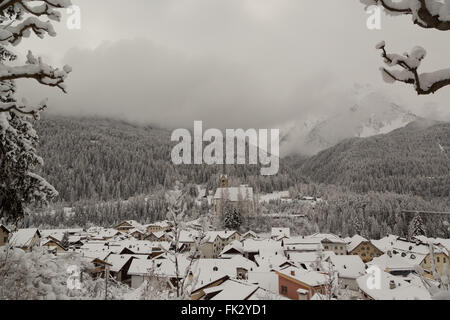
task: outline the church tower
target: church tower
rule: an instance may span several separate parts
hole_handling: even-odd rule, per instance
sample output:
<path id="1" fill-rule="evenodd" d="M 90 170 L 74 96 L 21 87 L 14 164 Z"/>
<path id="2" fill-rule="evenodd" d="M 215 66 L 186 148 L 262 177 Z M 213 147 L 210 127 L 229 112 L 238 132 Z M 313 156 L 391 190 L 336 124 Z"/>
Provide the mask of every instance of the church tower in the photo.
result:
<path id="1" fill-rule="evenodd" d="M 226 166 L 224 162 L 223 167 L 222 174 L 220 175 L 219 186 L 221 188 L 228 188 L 229 186 L 228 181 L 228 177 L 226 173 Z"/>

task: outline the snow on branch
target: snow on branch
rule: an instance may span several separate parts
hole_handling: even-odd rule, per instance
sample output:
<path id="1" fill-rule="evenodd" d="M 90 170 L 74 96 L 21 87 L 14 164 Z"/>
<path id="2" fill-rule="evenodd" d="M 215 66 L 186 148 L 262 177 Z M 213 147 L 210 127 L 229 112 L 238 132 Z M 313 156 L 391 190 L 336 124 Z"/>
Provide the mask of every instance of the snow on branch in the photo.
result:
<path id="1" fill-rule="evenodd" d="M 8 66 L 0 63 L 0 81 L 22 79 L 26 78 L 30 79 L 34 79 L 40 83 L 48 86 L 61 88 L 59 89 L 66 93 L 66 86 L 64 82 L 68 75 L 72 70 L 70 66 L 66 65 L 62 70 L 54 68 L 42 62 L 41 58 L 36 59 L 29 50 L 27 57 L 27 61 L 26 65 L 20 66 Z"/>
<path id="2" fill-rule="evenodd" d="M 35 120 L 39 120 L 40 115 L 40 111 L 41 112 L 47 108 L 47 99 L 43 101 L 42 101 L 38 107 L 36 109 L 26 110 L 28 107 L 25 100 L 22 105 L 15 102 L 5 103 L 0 103 L 0 113 L 3 112 L 12 112 L 24 115 L 28 115 L 33 117 Z"/>
<path id="3" fill-rule="evenodd" d="M 382 51 L 382 56 L 387 66 L 392 67 L 400 66 L 400 69 L 389 70 L 385 68 L 380 68 L 384 80 L 389 83 L 393 83 L 397 81 L 413 85 L 416 91 L 420 95 L 426 95 L 431 94 L 446 86 L 450 85 L 450 69 L 444 69 L 429 73 L 419 73 L 418 70 L 422 61 L 426 56 L 426 50 L 423 48 L 418 46 L 413 48 L 409 53 L 404 53 L 403 55 L 387 53 L 385 42 L 382 42 L 375 47 Z"/>
<path id="4" fill-rule="evenodd" d="M 359 0 L 367 6 L 380 5 L 386 10 L 386 12 L 392 15 L 411 15 L 414 24 L 418 25 L 423 28 L 440 30 L 441 31 L 446 31 L 450 30 L 450 0 Z"/>

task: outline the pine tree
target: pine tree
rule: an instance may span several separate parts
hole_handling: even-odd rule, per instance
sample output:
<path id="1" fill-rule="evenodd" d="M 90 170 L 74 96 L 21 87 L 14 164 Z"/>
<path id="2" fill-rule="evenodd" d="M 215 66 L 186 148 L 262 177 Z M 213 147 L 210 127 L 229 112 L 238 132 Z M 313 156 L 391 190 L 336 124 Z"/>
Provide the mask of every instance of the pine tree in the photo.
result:
<path id="1" fill-rule="evenodd" d="M 409 224 L 409 236 L 410 238 L 418 236 L 426 236 L 425 226 L 420 214 L 416 214 Z"/>
<path id="2" fill-rule="evenodd" d="M 26 205 L 30 203 L 44 204 L 58 195 L 56 190 L 41 177 L 33 172 L 39 166 L 43 164 L 43 160 L 36 153 L 36 146 L 38 142 L 38 137 L 32 125 L 32 121 L 39 120 L 39 115 L 47 106 L 45 100 L 37 106 L 29 106 L 25 100 L 18 102 L 15 96 L 17 89 L 16 79 L 32 79 L 45 86 L 56 87 L 66 93 L 65 80 L 71 69 L 68 65 L 61 70 L 54 68 L 44 63 L 41 58 L 34 56 L 31 51 L 27 53 L 25 65 L 10 65 L 18 57 L 7 48 L 19 44 L 23 38 L 27 38 L 33 32 L 42 39 L 45 35 L 55 36 L 55 31 L 51 22 L 40 21 L 40 18 L 47 18 L 54 21 L 60 21 L 61 15 L 57 10 L 71 6 L 70 0 L 58 0 L 46 1 L 45 5 L 34 5 L 37 1 L 27 0 L 29 1 L 0 1 L 0 23 L 2 31 L 0 35 L 0 215 L 7 219 L 16 221 L 24 216 Z"/>
<path id="3" fill-rule="evenodd" d="M 70 244 L 69 239 L 69 234 L 66 232 L 65 232 L 61 241 L 61 245 L 65 248 L 69 248 Z"/>
<path id="4" fill-rule="evenodd" d="M 242 216 L 238 210 L 234 209 L 228 211 L 225 216 L 224 224 L 227 229 L 234 230 L 238 230 L 239 228 L 242 224 Z"/>

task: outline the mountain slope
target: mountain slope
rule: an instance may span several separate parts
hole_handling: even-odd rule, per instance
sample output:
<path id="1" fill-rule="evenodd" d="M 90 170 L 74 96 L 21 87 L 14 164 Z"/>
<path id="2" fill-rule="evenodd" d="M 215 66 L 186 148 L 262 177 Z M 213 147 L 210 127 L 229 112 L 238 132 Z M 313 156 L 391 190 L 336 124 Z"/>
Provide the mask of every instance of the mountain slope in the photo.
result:
<path id="1" fill-rule="evenodd" d="M 343 141 L 334 147 L 330 148 L 307 160 L 300 169 L 301 174 L 305 175 L 315 182 L 346 186 L 357 192 L 380 191 L 390 191 L 398 193 L 411 193 L 428 197 L 450 197 L 450 158 L 442 151 L 441 147 L 450 152 L 450 123 L 438 123 L 425 120 L 418 120 L 408 125 L 404 128 L 398 129 L 388 134 L 364 138 L 355 138 Z"/>
<path id="2" fill-rule="evenodd" d="M 40 137 L 38 152 L 46 162 L 40 173 L 61 193 L 58 201 L 71 202 L 82 200 L 98 200 L 127 199 L 134 196 L 150 193 L 157 185 L 169 187 L 177 180 L 193 184 L 206 184 L 210 190 L 217 186 L 218 174 L 222 172 L 222 166 L 196 165 L 197 166 L 185 165 L 175 166 L 171 160 L 171 151 L 174 144 L 170 140 L 171 131 L 135 125 L 117 120 L 47 116 L 36 123 L 35 127 Z M 285 190 L 302 179 L 294 174 L 297 164 L 303 159 L 295 158 L 282 161 L 279 175 L 261 178 L 259 166 L 227 166 L 227 171 L 234 180 L 233 184 L 244 183 L 249 184 L 264 192 L 271 192 L 275 190 Z"/>
<path id="3" fill-rule="evenodd" d="M 410 123 L 419 119 L 418 117 L 401 106 L 393 102 L 386 96 L 379 92 L 366 89 L 362 92 L 355 93 L 351 99 L 353 106 L 343 109 L 339 107 L 332 113 L 327 112 L 328 116 L 308 119 L 299 124 L 291 124 L 287 129 L 283 130 L 282 150 L 294 151 L 305 154 L 314 155 L 321 151 L 331 147 L 344 140 L 349 138 L 360 137 L 367 137 L 390 132 L 394 130 L 405 126 Z"/>

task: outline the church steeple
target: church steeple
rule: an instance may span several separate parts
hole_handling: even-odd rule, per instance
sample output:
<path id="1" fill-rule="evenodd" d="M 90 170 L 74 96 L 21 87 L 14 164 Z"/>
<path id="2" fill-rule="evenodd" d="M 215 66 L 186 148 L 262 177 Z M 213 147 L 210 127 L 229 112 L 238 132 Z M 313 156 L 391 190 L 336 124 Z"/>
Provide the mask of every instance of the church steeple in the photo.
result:
<path id="1" fill-rule="evenodd" d="M 220 175 L 219 187 L 222 188 L 227 188 L 229 187 L 228 182 L 228 177 L 226 173 L 226 152 L 224 147 L 223 155 L 222 172 L 221 177 Z"/>

